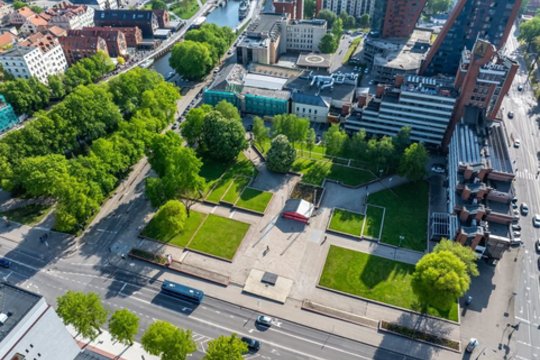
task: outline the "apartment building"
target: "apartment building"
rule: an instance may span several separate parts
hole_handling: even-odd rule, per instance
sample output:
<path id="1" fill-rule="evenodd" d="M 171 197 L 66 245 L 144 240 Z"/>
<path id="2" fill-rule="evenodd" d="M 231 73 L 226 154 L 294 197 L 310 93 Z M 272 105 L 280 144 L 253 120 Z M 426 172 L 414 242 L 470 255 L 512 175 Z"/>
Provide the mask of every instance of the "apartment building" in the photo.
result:
<path id="1" fill-rule="evenodd" d="M 125 36 L 123 32 L 116 28 L 110 27 L 87 27 L 82 29 L 76 30 L 72 30 L 68 31 L 68 37 L 82 37 L 86 36 L 95 37 L 99 37 L 106 41 L 109 56 L 114 57 L 123 56 L 121 57 L 127 56 L 127 44 Z"/>
<path id="2" fill-rule="evenodd" d="M 317 5 L 317 13 L 322 9 L 326 9 L 330 10 L 338 15 L 344 12 L 357 18 L 360 18 L 362 15 L 367 14 L 372 17 L 376 8 L 380 6 L 376 0 L 322 0 L 316 4 L 319 5 L 320 3 L 320 9 Z"/>
<path id="3" fill-rule="evenodd" d="M 288 22 L 285 27 L 286 34 L 285 35 L 285 45 L 286 51 L 293 51 L 314 52 L 319 50 L 319 45 L 322 38 L 327 33 L 327 24 L 325 20 L 316 19 L 312 20 L 293 20 Z"/>
<path id="4" fill-rule="evenodd" d="M 45 11 L 50 17 L 49 24 L 58 26 L 67 30 L 78 29 L 85 27 L 90 27 L 94 25 L 94 10 L 92 7 L 85 5 L 74 5 L 64 2 L 63 2 Z"/>
<path id="5" fill-rule="evenodd" d="M 345 129 L 352 132 L 365 129 L 367 133 L 375 135 L 386 135 L 393 136 L 397 134 L 401 128 L 407 126 L 411 127 L 411 139 L 420 142 L 436 147 L 441 145 L 444 136 L 449 125 L 457 98 L 457 94 L 450 79 L 437 79 L 410 75 L 405 78 L 397 76 L 392 86 L 378 85 L 375 96 L 371 97 L 366 94 L 360 95 L 359 109 L 350 116 L 345 123 Z"/>
<path id="6" fill-rule="evenodd" d="M 63 73 L 67 68 L 67 62 L 61 47 L 57 39 L 51 35 L 46 35 L 38 33 L 32 35 L 9 50 L 0 54 L 0 63 L 6 71 L 16 77 L 29 78 L 33 76 L 37 77 L 42 83 L 48 83 L 47 76 Z"/>
<path id="7" fill-rule="evenodd" d="M 107 43 L 102 37 L 89 35 L 90 36 L 66 36 L 59 39 L 61 45 L 68 63 L 70 65 L 84 58 L 90 57 L 94 55 L 100 50 L 108 55 Z"/>
<path id="8" fill-rule="evenodd" d="M 377 9 L 374 11 L 372 21 L 372 30 L 376 32 L 384 38 L 408 38 L 413 32 L 427 0 L 379 0 L 377 3 Z"/>
<path id="9" fill-rule="evenodd" d="M 9 23 L 13 25 L 23 25 L 26 20 L 27 19 L 35 15 L 37 15 L 28 7 L 24 7 L 19 9 L 12 12 L 9 16 Z"/>
<path id="10" fill-rule="evenodd" d="M 461 53 L 464 48 L 472 49 L 477 39 L 483 39 L 494 45 L 498 50 L 504 46 L 520 8 L 521 0 L 459 0 L 455 6 L 451 14 L 427 55 L 421 70 L 421 75 L 432 75 L 441 74 L 455 76 L 460 62 Z"/>
<path id="11" fill-rule="evenodd" d="M 101 27 L 105 26 L 120 27 L 139 27 L 141 30 L 144 38 L 153 38 L 154 34 L 159 27 L 158 19 L 154 10 L 98 10 L 95 12 L 94 21 L 95 25 Z"/>

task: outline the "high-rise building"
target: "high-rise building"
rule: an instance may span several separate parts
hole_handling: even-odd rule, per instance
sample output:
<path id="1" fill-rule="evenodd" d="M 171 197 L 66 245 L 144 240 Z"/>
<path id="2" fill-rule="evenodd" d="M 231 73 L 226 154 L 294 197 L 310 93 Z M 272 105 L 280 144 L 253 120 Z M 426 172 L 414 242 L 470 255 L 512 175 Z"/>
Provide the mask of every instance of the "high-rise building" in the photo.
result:
<path id="1" fill-rule="evenodd" d="M 426 0 L 380 0 L 377 4 L 376 9 L 373 14 L 372 25 L 372 29 L 380 34 L 383 38 L 406 38 L 411 35 L 426 3 Z"/>
<path id="2" fill-rule="evenodd" d="M 362 15 L 367 14 L 372 17 L 375 10 L 376 0 L 316 0 L 316 13 L 323 9 L 327 9 L 337 14 L 338 15 L 344 12 L 357 18 L 361 17 Z"/>
<path id="3" fill-rule="evenodd" d="M 282 14 L 288 14 L 290 19 L 294 19 L 299 20 L 303 19 L 303 10 L 304 6 L 303 4 L 303 0 L 274 0 L 273 2 L 275 13 Z"/>
<path id="4" fill-rule="evenodd" d="M 465 48 L 471 49 L 478 38 L 486 40 L 493 44 L 498 49 L 504 46 L 520 7 L 522 0 L 459 0 L 446 23 L 431 48 L 422 66 L 421 73 L 427 75 L 443 74 L 452 76 L 456 75 L 461 55 L 461 51 Z"/>

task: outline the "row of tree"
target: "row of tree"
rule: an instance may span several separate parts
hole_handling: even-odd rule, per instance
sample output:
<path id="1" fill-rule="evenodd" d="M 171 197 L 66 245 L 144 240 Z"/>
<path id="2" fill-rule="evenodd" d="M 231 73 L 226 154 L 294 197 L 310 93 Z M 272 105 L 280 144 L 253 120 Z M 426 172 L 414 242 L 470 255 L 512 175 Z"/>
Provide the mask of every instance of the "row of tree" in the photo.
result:
<path id="1" fill-rule="evenodd" d="M 177 44 L 173 47 L 169 61 L 171 67 L 178 73 L 185 78 L 189 80 L 200 80 L 212 70 L 220 60 L 235 39 L 235 35 L 231 28 L 226 26 L 222 27 L 212 24 L 206 23 L 199 28 L 188 31 L 185 36 L 183 41 Z"/>
<path id="2" fill-rule="evenodd" d="M 73 65 L 62 75 L 51 75 L 48 79 L 48 86 L 33 77 L 29 79 L 19 78 L 16 79 L 12 78 L 0 83 L 0 93 L 4 95 L 8 103 L 12 105 L 17 114 L 31 114 L 36 111 L 46 108 L 51 102 L 63 99 L 66 95 L 70 93 L 79 85 L 88 85 L 95 82 L 114 69 L 114 65 L 108 56 L 102 52 L 98 52 L 96 55 L 81 60 Z"/>
<path id="3" fill-rule="evenodd" d="M 214 107 L 207 105 L 191 109 L 188 113 L 181 129 L 183 137 L 190 147 L 183 146 L 183 140 L 179 135 L 171 131 L 163 135 L 156 136 L 149 147 L 147 153 L 150 164 L 158 176 L 146 179 L 146 194 L 154 207 L 158 206 L 170 200 L 181 199 L 189 217 L 189 211 L 194 202 L 202 196 L 202 192 L 205 187 L 205 180 L 199 175 L 202 164 L 200 156 L 222 162 L 231 162 L 235 160 L 240 152 L 247 148 L 246 134 L 238 110 L 228 102 L 222 101 Z M 177 204 L 168 202 L 167 206 L 175 206 L 176 212 L 181 212 Z"/>
<path id="4" fill-rule="evenodd" d="M 69 291 L 57 299 L 57 312 L 65 324 L 73 326 L 76 331 L 85 338 L 94 340 L 101 332 L 101 328 L 107 323 L 108 312 L 104 307 L 98 294 Z M 192 334 L 191 330 L 181 329 L 168 322 L 157 320 L 148 327 L 141 338 L 142 347 L 150 354 L 157 356 L 164 360 L 184 360 L 197 349 Z M 137 315 L 126 309 L 116 310 L 108 319 L 108 328 L 113 340 L 129 346 L 133 344 L 138 333 L 140 320 Z M 230 336 L 221 336 L 209 342 L 204 360 L 241 360 L 248 349 L 246 344 L 234 334 Z"/>
<path id="5" fill-rule="evenodd" d="M 106 84 L 79 86 L 61 102 L 47 112 L 40 112 L 22 129 L 9 133 L 0 140 L 0 184 L 2 188 L 34 197 L 51 198 L 57 201 L 55 228 L 60 231 L 75 232 L 83 228 L 86 223 L 99 209 L 101 203 L 128 172 L 130 167 L 139 160 L 156 135 L 169 123 L 173 122 L 176 109 L 176 101 L 180 96 L 176 88 L 163 80 L 159 73 L 137 68 L 112 80 Z"/>

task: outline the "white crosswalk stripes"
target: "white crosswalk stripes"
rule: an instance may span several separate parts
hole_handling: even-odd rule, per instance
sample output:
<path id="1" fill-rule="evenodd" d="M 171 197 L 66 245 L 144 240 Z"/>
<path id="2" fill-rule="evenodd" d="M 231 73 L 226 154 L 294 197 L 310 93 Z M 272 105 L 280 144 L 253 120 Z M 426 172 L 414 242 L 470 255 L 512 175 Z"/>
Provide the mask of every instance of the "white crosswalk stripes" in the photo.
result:
<path id="1" fill-rule="evenodd" d="M 537 180 L 536 175 L 533 173 L 527 171 L 527 172 L 519 170 L 519 171 L 516 172 L 516 177 L 523 179 L 533 180 Z"/>

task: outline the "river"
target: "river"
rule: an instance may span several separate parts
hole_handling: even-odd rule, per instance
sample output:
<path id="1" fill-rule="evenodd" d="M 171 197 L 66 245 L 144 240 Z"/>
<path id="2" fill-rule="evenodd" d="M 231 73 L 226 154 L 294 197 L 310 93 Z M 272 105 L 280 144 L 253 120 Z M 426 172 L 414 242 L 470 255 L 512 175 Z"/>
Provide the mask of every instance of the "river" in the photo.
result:
<path id="1" fill-rule="evenodd" d="M 240 22 L 238 15 L 238 11 L 241 1 L 229 0 L 225 6 L 215 8 L 207 17 L 206 22 L 209 23 L 213 23 L 220 26 L 228 26 L 234 29 Z M 173 71 L 169 64 L 169 59 L 171 54 L 170 52 L 156 60 L 151 69 L 155 70 L 160 73 L 165 77 L 171 72 Z"/>

